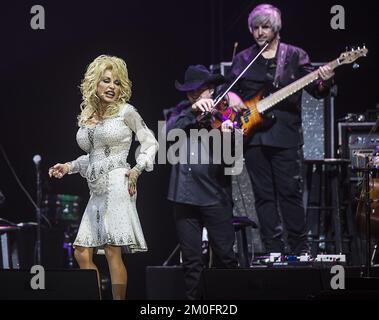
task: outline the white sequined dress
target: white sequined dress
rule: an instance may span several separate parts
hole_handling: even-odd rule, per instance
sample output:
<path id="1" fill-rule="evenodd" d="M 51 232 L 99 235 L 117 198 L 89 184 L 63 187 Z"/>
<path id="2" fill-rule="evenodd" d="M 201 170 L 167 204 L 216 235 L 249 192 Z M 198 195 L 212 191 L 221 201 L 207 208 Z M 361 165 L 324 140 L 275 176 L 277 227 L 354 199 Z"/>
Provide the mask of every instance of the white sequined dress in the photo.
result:
<path id="1" fill-rule="evenodd" d="M 140 144 L 140 151 L 136 159 L 139 168 L 149 171 L 153 169 L 155 155 L 158 149 L 158 144 L 154 136 L 145 124 L 143 120 L 134 107 L 129 104 L 124 104 L 116 117 L 106 119 L 90 127 L 83 126 L 79 128 L 76 136 L 78 144 L 87 154 L 80 157 L 70 162 L 71 166 L 70 174 L 79 173 L 87 179 L 90 192 L 90 198 L 83 215 L 77 236 L 74 242 L 73 246 L 93 247 L 98 249 L 108 245 L 122 246 L 126 252 L 132 253 L 140 251 L 147 251 L 147 247 L 136 208 L 136 194 L 131 197 L 128 191 L 128 179 L 126 175 L 130 168 L 127 159 L 134 131 Z"/>

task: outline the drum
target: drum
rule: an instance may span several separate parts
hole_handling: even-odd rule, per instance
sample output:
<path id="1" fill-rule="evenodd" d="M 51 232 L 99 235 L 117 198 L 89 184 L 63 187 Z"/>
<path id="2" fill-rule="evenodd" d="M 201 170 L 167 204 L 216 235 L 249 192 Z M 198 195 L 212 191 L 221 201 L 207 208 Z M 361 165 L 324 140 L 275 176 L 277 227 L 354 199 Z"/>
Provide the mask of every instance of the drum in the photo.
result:
<path id="1" fill-rule="evenodd" d="M 379 183 L 378 172 L 374 172 L 373 176 L 369 178 L 369 193 L 371 205 L 369 210 L 370 210 L 370 233 L 372 240 L 379 241 Z M 356 219 L 358 230 L 362 235 L 367 235 L 366 221 L 367 207 L 366 191 L 363 185 L 362 190 L 359 199 L 357 207 L 356 215 Z"/>

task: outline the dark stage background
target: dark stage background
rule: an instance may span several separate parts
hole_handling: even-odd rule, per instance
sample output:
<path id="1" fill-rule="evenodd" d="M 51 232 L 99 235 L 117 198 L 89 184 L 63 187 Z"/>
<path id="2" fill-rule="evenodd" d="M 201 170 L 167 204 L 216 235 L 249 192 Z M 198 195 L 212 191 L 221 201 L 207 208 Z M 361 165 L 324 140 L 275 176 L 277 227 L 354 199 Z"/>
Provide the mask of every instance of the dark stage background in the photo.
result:
<path id="1" fill-rule="evenodd" d="M 190 1 L 9 1 L 0 8 L 1 60 L 0 141 L 21 180 L 31 194 L 35 196 L 35 169 L 32 159 L 35 154 L 42 155 L 44 193 L 60 193 L 81 195 L 86 202 L 88 195 L 87 183 L 78 175 L 52 181 L 48 179 L 47 170 L 52 164 L 71 160 L 82 154 L 75 140 L 77 116 L 81 99 L 78 87 L 87 64 L 100 54 L 116 55 L 126 60 L 133 85 L 132 105 L 136 106 L 150 128 L 157 134 L 157 120 L 162 120 L 162 110 L 177 103 L 183 96 L 174 89 L 174 79 L 182 81 L 186 65 L 199 63 L 208 65 L 231 60 L 234 42 L 239 42 L 237 52 L 253 44 L 247 29 L 247 15 L 259 1 L 227 0 L 197 0 Z M 336 119 L 350 112 L 363 112 L 367 109 L 374 109 L 379 102 L 377 53 L 378 43 L 377 7 L 373 1 L 270 1 L 282 10 L 283 29 L 281 33 L 282 40 L 304 48 L 314 62 L 323 62 L 337 58 L 346 46 L 367 44 L 369 56 L 357 62 L 362 66 L 354 71 L 350 65 L 336 69 L 338 92 L 336 100 Z M 170 206 L 166 199 L 169 165 L 157 165 L 153 172 L 143 174 L 139 180 L 138 210 L 149 248 L 149 253 L 126 257 L 129 274 L 129 298 L 144 298 L 144 271 L 146 265 L 161 265 L 177 243 Z M 0 188 L 8 200 L 0 210 L 0 217 L 18 222 L 35 221 L 35 211 L 16 183 L 3 157 L 0 157 Z M 346 30 L 332 30 L 330 26 L 330 8 L 336 4 L 343 5 L 346 13 Z M 30 26 L 30 9 L 35 4 L 43 5 L 46 15 L 46 30 L 32 30 Z"/>

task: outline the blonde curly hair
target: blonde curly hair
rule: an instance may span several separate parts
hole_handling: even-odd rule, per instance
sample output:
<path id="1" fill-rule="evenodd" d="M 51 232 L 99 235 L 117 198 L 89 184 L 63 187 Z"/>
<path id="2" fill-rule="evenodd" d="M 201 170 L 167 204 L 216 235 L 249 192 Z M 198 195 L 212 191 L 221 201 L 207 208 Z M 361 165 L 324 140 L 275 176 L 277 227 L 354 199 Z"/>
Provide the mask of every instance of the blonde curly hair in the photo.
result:
<path id="1" fill-rule="evenodd" d="M 131 91 L 132 83 L 128 76 L 127 66 L 124 60 L 114 56 L 104 55 L 100 55 L 90 63 L 81 82 L 80 88 L 82 95 L 82 103 L 80 104 L 81 112 L 78 118 L 78 122 L 79 126 L 86 124 L 91 117 L 96 113 L 100 118 L 111 118 L 118 114 L 121 105 L 129 101 L 131 96 Z M 104 115 L 100 113 L 100 98 L 96 95 L 97 86 L 100 81 L 102 76 L 106 70 L 110 70 L 120 79 L 120 94 L 117 100 L 106 108 Z"/>

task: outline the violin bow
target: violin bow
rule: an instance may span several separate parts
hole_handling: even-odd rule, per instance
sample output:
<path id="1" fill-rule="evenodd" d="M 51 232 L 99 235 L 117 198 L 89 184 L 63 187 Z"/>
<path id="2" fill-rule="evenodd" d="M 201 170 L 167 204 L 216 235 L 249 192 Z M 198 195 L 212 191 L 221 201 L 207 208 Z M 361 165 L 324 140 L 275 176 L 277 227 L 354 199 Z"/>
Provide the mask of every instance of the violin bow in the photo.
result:
<path id="1" fill-rule="evenodd" d="M 266 42 L 266 43 L 260 51 L 254 58 L 245 68 L 232 83 L 223 93 L 217 96 L 214 100 L 214 104 L 215 106 L 222 101 L 222 100 L 231 89 L 245 73 L 260 55 L 262 54 L 269 44 L 269 42 Z"/>

